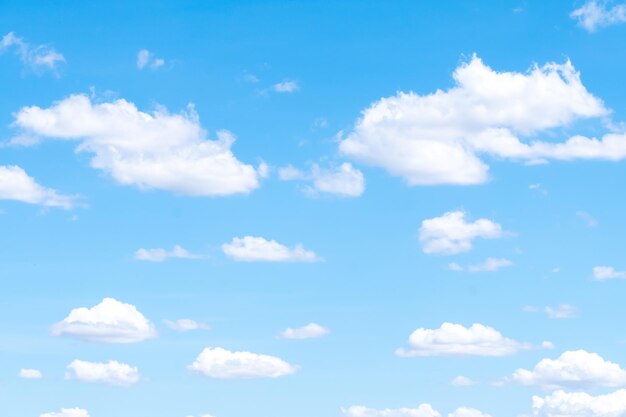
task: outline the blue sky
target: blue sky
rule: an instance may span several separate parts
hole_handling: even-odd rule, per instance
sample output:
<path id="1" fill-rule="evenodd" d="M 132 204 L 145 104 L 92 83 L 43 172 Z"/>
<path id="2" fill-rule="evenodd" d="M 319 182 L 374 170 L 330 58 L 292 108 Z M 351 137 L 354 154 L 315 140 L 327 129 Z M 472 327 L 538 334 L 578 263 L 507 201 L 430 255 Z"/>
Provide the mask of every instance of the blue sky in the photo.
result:
<path id="1" fill-rule="evenodd" d="M 13 417 L 389 417 L 626 416 L 626 370 L 623 290 L 626 268 L 623 255 L 626 134 L 625 70 L 626 4 L 618 1 L 471 1 L 345 1 L 65 2 L 2 1 L 0 9 L 0 316 L 0 414 Z"/>

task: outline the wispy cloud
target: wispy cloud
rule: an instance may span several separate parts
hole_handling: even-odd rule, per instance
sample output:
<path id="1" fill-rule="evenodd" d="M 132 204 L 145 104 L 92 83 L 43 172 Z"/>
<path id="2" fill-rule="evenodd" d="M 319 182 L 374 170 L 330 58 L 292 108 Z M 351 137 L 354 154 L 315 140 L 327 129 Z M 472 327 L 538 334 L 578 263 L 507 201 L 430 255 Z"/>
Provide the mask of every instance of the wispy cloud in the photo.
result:
<path id="1" fill-rule="evenodd" d="M 583 6 L 573 11 L 570 15 L 570 17 L 577 20 L 580 26 L 589 32 L 594 32 L 598 29 L 626 22 L 626 3 L 618 4 L 611 7 L 608 1 L 601 1 L 591 0 L 586 2 Z"/>
<path id="2" fill-rule="evenodd" d="M 16 35 L 11 31 L 0 40 L 0 53 L 12 49 L 19 57 L 23 64 L 28 66 L 32 69 L 37 72 L 44 70 L 48 70 L 53 72 L 58 75 L 57 71 L 59 64 L 66 61 L 63 55 L 48 45 L 32 45 L 28 43 L 22 38 Z"/>

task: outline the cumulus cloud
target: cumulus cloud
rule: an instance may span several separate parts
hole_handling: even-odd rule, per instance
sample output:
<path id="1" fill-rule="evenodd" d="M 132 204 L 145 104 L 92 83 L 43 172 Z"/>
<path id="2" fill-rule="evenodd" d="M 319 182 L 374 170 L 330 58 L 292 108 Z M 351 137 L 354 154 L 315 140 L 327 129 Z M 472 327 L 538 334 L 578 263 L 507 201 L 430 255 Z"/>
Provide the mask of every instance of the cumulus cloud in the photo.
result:
<path id="1" fill-rule="evenodd" d="M 597 266 L 593 268 L 593 275 L 594 279 L 598 280 L 619 279 L 626 279 L 626 271 L 617 271 L 614 267 L 606 266 Z"/>
<path id="2" fill-rule="evenodd" d="M 250 262 L 255 261 L 278 262 L 313 262 L 321 260 L 313 251 L 306 250 L 303 246 L 299 244 L 292 248 L 283 245 L 274 240 L 268 240 L 262 237 L 246 236 L 241 238 L 236 237 L 229 243 L 222 244 L 222 249 L 225 254 L 237 261 L 243 261 Z"/>
<path id="3" fill-rule="evenodd" d="M 498 331 L 491 327 L 476 323 L 467 328 L 461 325 L 445 322 L 437 329 L 418 328 L 409 337 L 407 349 L 400 348 L 395 351 L 397 355 L 403 357 L 426 356 L 502 356 L 515 354 L 520 350 L 533 348 L 529 343 L 521 343 L 505 337 Z M 544 347 L 548 346 L 544 342 Z"/>
<path id="4" fill-rule="evenodd" d="M 135 306 L 118 301 L 112 298 L 104 298 L 101 303 L 91 308 L 82 307 L 73 309 L 67 317 L 52 327 L 52 334 L 56 336 L 69 336 L 93 342 L 112 343 L 130 343 L 139 342 L 158 336 L 154 325 L 139 312 Z"/>
<path id="5" fill-rule="evenodd" d="M 233 352 L 219 347 L 215 348 L 208 347 L 204 349 L 194 362 L 187 369 L 207 377 L 217 379 L 237 379 L 260 378 L 275 378 L 292 374 L 298 370 L 298 366 L 292 365 L 277 357 L 267 355 L 248 352 Z"/>
<path id="6" fill-rule="evenodd" d="M 208 324 L 195 321 L 191 319 L 180 319 L 175 321 L 167 320 L 164 321 L 167 326 L 172 329 L 179 332 L 185 332 L 197 330 L 208 330 L 209 328 Z"/>
<path id="7" fill-rule="evenodd" d="M 557 307 L 546 306 L 545 311 L 549 318 L 554 319 L 560 319 L 575 318 L 577 315 L 577 311 L 575 307 L 571 305 L 567 304 L 561 304 Z"/>
<path id="8" fill-rule="evenodd" d="M 40 417 L 89 417 L 89 413 L 85 410 L 80 408 L 74 408 L 68 409 L 64 408 L 59 412 L 53 412 L 41 414 Z"/>
<path id="9" fill-rule="evenodd" d="M 144 68 L 148 68 L 152 70 L 156 70 L 165 64 L 164 59 L 155 57 L 155 54 L 146 49 L 143 49 L 138 52 L 137 56 L 136 65 L 139 70 L 143 70 Z"/>
<path id="10" fill-rule="evenodd" d="M 259 174 L 255 168 L 238 160 L 230 150 L 236 138 L 228 131 L 217 132 L 217 140 L 208 140 L 206 131 L 201 127 L 198 116 L 192 107 L 178 114 L 171 114 L 161 107 L 150 113 L 142 112 L 132 103 L 122 99 L 111 102 L 93 103 L 86 95 L 72 95 L 46 108 L 36 106 L 24 107 L 15 114 L 14 126 L 20 128 L 23 133 L 12 142 L 32 145 L 34 138 L 50 138 L 80 142 L 76 152 L 86 152 L 92 154 L 91 167 L 108 172 L 119 184 L 136 186 L 142 189 L 160 189 L 183 195 L 200 196 L 221 196 L 250 192 L 259 186 Z M 26 144 L 20 140 L 24 137 L 29 138 Z"/>
<path id="11" fill-rule="evenodd" d="M 464 252 L 469 252 L 472 248 L 472 241 L 478 238 L 489 239 L 496 239 L 507 235 L 499 224 L 484 218 L 479 219 L 473 222 L 465 221 L 466 213 L 462 211 L 454 211 L 448 212 L 439 217 L 423 220 L 419 232 L 419 237 L 424 253 L 431 254 L 440 254 L 449 255 Z"/>
<path id="12" fill-rule="evenodd" d="M 363 173 L 359 170 L 355 168 L 349 163 L 343 163 L 339 166 L 328 169 L 321 168 L 318 164 L 313 164 L 310 172 L 304 172 L 297 169 L 290 165 L 279 169 L 279 178 L 284 181 L 298 180 L 311 182 L 311 185 L 305 188 L 305 192 L 312 196 L 316 196 L 321 193 L 333 194 L 345 197 L 357 197 L 364 193 L 365 187 L 365 179 Z"/>
<path id="13" fill-rule="evenodd" d="M 315 323 L 310 323 L 305 326 L 297 328 L 288 328 L 281 333 L 281 337 L 285 339 L 306 339 L 317 338 L 321 337 L 330 333 L 330 330 L 327 328 Z"/>
<path id="14" fill-rule="evenodd" d="M 59 64 L 65 62 L 64 56 L 54 49 L 46 45 L 41 45 L 33 46 L 26 42 L 23 38 L 19 37 L 12 32 L 10 32 L 3 37 L 0 41 L 0 54 L 7 50 L 13 49 L 23 63 L 36 71 L 45 70 L 49 70 L 56 73 Z"/>
<path id="15" fill-rule="evenodd" d="M 580 79 L 580 75 L 569 61 L 563 64 L 550 63 L 541 67 L 535 66 L 525 73 L 507 72 L 496 72 L 475 56 L 469 62 L 461 64 L 454 73 L 455 86 L 446 91 L 438 91 L 428 95 L 400 92 L 394 96 L 381 99 L 363 111 L 352 132 L 348 133 L 340 142 L 341 153 L 367 164 L 384 168 L 393 175 L 403 177 L 409 185 L 450 184 L 466 185 L 483 183 L 488 180 L 489 167 L 482 157 L 484 156 L 533 164 L 550 160 L 596 159 L 617 161 L 626 158 L 626 135 L 609 133 L 600 139 L 575 136 L 563 142 L 529 141 L 520 139 L 534 136 L 549 129 L 566 126 L 575 120 L 605 116 L 609 113 L 600 100 L 587 91 Z"/>
<path id="16" fill-rule="evenodd" d="M 291 93 L 296 91 L 300 88 L 299 84 L 295 81 L 291 80 L 287 80 L 273 85 L 273 90 L 279 93 Z"/>
<path id="17" fill-rule="evenodd" d="M 30 379 L 41 379 L 43 376 L 42 372 L 36 369 L 21 369 L 18 374 L 19 378 Z"/>
<path id="18" fill-rule="evenodd" d="M 451 381 L 451 385 L 459 387 L 465 387 L 477 385 L 477 382 L 471 379 L 464 376 L 457 376 Z"/>
<path id="19" fill-rule="evenodd" d="M 620 417 L 626 415 L 626 389 L 620 389 L 620 390 L 604 395 L 593 396 L 584 392 L 567 392 L 560 390 L 556 391 L 545 397 L 533 396 L 532 401 L 532 415 L 536 417 Z"/>
<path id="20" fill-rule="evenodd" d="M 605 360 L 597 354 L 583 350 L 566 351 L 558 359 L 542 359 L 533 370 L 519 369 L 512 376 L 513 380 L 523 385 L 539 386 L 543 389 L 550 390 L 562 388 L 574 388 L 579 389 L 599 387 L 620 387 L 626 385 L 626 372 L 618 364 Z"/>
<path id="21" fill-rule="evenodd" d="M 442 416 L 438 412 L 434 410 L 430 404 L 422 404 L 415 408 L 382 409 L 374 409 L 361 406 L 352 406 L 348 408 L 342 408 L 341 410 L 344 415 L 348 417 L 438 417 Z"/>
<path id="22" fill-rule="evenodd" d="M 610 7 L 608 0 L 603 0 L 599 2 L 595 0 L 589 0 L 581 7 L 571 12 L 570 17 L 577 20 L 580 26 L 589 32 L 594 32 L 598 29 L 626 22 L 626 4 L 618 4 Z"/>
<path id="23" fill-rule="evenodd" d="M 140 380 L 140 376 L 138 368 L 126 364 L 111 360 L 105 363 L 91 362 L 75 360 L 67 366 L 65 376 L 66 379 L 92 383 L 97 382 L 112 385 L 126 387 L 130 386 L 136 383 Z"/>
<path id="24" fill-rule="evenodd" d="M 17 166 L 0 166 L 0 200 L 12 200 L 30 204 L 34 204 L 49 207 L 56 207 L 64 209 L 70 209 L 76 206 L 77 196 L 62 195 L 52 188 L 47 188 L 39 184 L 21 168 Z"/>
<path id="25" fill-rule="evenodd" d="M 138 260 L 154 262 L 162 262 L 168 259 L 200 259 L 202 256 L 191 253 L 184 248 L 178 245 L 175 245 L 172 250 L 160 248 L 147 249 L 141 248 L 136 251 L 134 257 Z"/>

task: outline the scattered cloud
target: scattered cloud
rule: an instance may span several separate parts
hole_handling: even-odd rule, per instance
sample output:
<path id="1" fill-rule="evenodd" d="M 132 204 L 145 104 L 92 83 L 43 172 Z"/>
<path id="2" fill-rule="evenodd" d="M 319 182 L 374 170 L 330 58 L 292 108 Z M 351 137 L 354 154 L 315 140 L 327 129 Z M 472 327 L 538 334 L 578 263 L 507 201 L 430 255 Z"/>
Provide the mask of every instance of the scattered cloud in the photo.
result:
<path id="1" fill-rule="evenodd" d="M 130 343 L 139 342 L 158 336 L 154 325 L 139 312 L 135 306 L 118 301 L 112 298 L 104 298 L 101 303 L 91 308 L 82 307 L 73 309 L 67 317 L 52 327 L 52 335 L 57 336 L 69 336 L 93 342 L 112 343 Z"/>
<path id="2" fill-rule="evenodd" d="M 604 395 L 593 396 L 584 392 L 565 392 L 561 390 L 556 391 L 545 397 L 533 396 L 532 401 L 532 416 L 539 417 L 619 417 L 626 414 L 626 389 L 620 389 L 620 390 Z"/>
<path id="3" fill-rule="evenodd" d="M 348 408 L 342 408 L 341 410 L 344 415 L 348 417 L 442 417 L 438 412 L 434 410 L 430 404 L 422 404 L 415 408 L 384 409 L 374 409 L 361 406 L 352 406 Z"/>
<path id="4" fill-rule="evenodd" d="M 592 228 L 597 226 L 598 222 L 592 215 L 587 212 L 583 211 L 576 211 L 576 216 L 585 222 L 588 227 Z"/>
<path id="5" fill-rule="evenodd" d="M 477 264 L 469 265 L 467 269 L 471 272 L 495 272 L 504 267 L 507 267 L 513 265 L 513 262 L 507 259 L 499 258 L 487 258 L 484 262 Z"/>
<path id="6" fill-rule="evenodd" d="M 71 209 L 76 206 L 77 196 L 59 194 L 55 189 L 47 188 L 39 184 L 21 168 L 17 166 L 0 166 L 0 200 L 12 200 L 21 202 L 49 207 L 56 207 L 64 209 Z"/>
<path id="7" fill-rule="evenodd" d="M 23 38 L 19 37 L 12 32 L 10 32 L 3 37 L 0 41 L 0 54 L 5 51 L 13 49 L 20 59 L 23 64 L 28 66 L 36 72 L 44 70 L 48 70 L 57 74 L 58 65 L 66 61 L 64 56 L 54 49 L 46 45 L 41 45 L 33 46 L 26 42 Z"/>
<path id="8" fill-rule="evenodd" d="M 236 237 L 229 243 L 222 244 L 222 249 L 225 254 L 237 261 L 253 262 L 254 261 L 277 262 L 315 262 L 321 260 L 313 251 L 306 250 L 303 246 L 299 244 L 292 248 L 283 245 L 274 240 L 268 240 L 262 237 L 246 236 L 241 238 Z"/>
<path id="9" fill-rule="evenodd" d="M 365 187 L 365 179 L 363 173 L 359 170 L 355 168 L 349 163 L 343 163 L 339 166 L 328 169 L 321 168 L 318 164 L 313 164 L 310 172 L 303 172 L 290 165 L 279 169 L 279 178 L 284 181 L 300 180 L 303 181 L 311 181 L 312 185 L 305 187 L 305 192 L 311 196 L 316 196 L 321 193 L 332 194 L 345 197 L 357 197 L 363 194 Z"/>
<path id="10" fill-rule="evenodd" d="M 574 306 L 567 304 L 560 304 L 559 306 L 554 308 L 549 306 L 545 307 L 545 311 L 550 319 L 562 319 L 573 318 L 577 317 L 577 310 Z"/>
<path id="11" fill-rule="evenodd" d="M 514 354 L 521 350 L 534 348 L 529 343 L 521 343 L 505 337 L 494 328 L 476 323 L 467 328 L 459 324 L 443 323 L 439 329 L 417 328 L 410 336 L 408 342 L 408 349 L 400 348 L 396 350 L 396 355 L 403 357 L 428 356 L 504 356 Z M 548 347 L 546 341 L 541 347 Z"/>
<path id="12" fill-rule="evenodd" d="M 161 106 L 151 113 L 139 111 L 133 103 L 121 99 L 110 102 L 94 103 L 85 95 L 74 95 L 53 104 L 50 108 L 24 107 L 16 113 L 14 125 L 22 130 L 23 135 L 16 138 L 14 142 L 25 135 L 30 145 L 34 142 L 33 138 L 52 138 L 71 141 L 80 141 L 76 152 L 87 152 L 93 155 L 91 167 L 108 172 L 119 184 L 134 185 L 142 189 L 160 189 L 183 195 L 200 196 L 221 196 L 250 192 L 259 186 L 259 174 L 255 168 L 239 161 L 230 150 L 236 138 L 229 132 L 224 130 L 217 133 L 218 140 L 208 140 L 206 131 L 201 127 L 198 116 L 191 105 L 186 111 L 173 115 Z"/>
<path id="13" fill-rule="evenodd" d="M 443 216 L 423 220 L 419 232 L 419 238 L 422 245 L 423 252 L 427 254 L 440 254 L 449 255 L 464 252 L 469 252 L 472 248 L 472 241 L 478 238 L 489 239 L 497 239 L 505 236 L 506 234 L 500 225 L 490 220 L 484 218 L 471 222 L 465 222 L 466 213 L 462 211 L 446 212 Z"/>
<path id="14" fill-rule="evenodd" d="M 137 56 L 136 65 L 139 70 L 143 70 L 144 68 L 148 68 L 152 70 L 156 70 L 164 65 L 165 63 L 164 59 L 155 57 L 155 54 L 146 49 L 143 49 L 138 52 Z"/>
<path id="15" fill-rule="evenodd" d="M 299 90 L 300 88 L 298 82 L 292 80 L 288 80 L 273 85 L 273 89 L 275 92 L 282 93 L 292 93 Z"/>
<path id="16" fill-rule="evenodd" d="M 478 384 L 477 382 L 471 379 L 464 376 L 457 376 L 451 381 L 451 385 L 458 387 L 464 387 L 473 386 Z"/>
<path id="17" fill-rule="evenodd" d="M 185 332 L 197 330 L 209 330 L 209 325 L 205 323 L 198 322 L 194 320 L 190 319 L 180 319 L 175 321 L 167 320 L 164 321 L 167 326 L 172 329 L 179 332 Z"/>
<path id="18" fill-rule="evenodd" d="M 295 373 L 299 367 L 290 364 L 279 358 L 272 356 L 247 352 L 232 352 L 219 347 L 215 348 L 208 347 L 204 349 L 194 362 L 187 369 L 210 378 L 221 379 L 274 378 L 289 375 Z"/>
<path id="19" fill-rule="evenodd" d="M 43 376 L 42 372 L 36 369 L 21 369 L 18 374 L 19 377 L 25 379 L 41 379 Z"/>
<path id="20" fill-rule="evenodd" d="M 154 262 L 162 262 L 168 259 L 200 259 L 202 256 L 191 253 L 179 245 L 175 245 L 172 250 L 168 250 L 161 248 L 147 249 L 141 248 L 136 251 L 134 257 L 138 260 Z"/>
<path id="21" fill-rule="evenodd" d="M 89 417 L 89 413 L 85 409 L 75 408 L 67 409 L 63 408 L 60 412 L 53 412 L 41 414 L 40 417 Z"/>
<path id="22" fill-rule="evenodd" d="M 305 326 L 297 328 L 288 328 L 281 333 L 281 337 L 285 339 L 306 339 L 317 338 L 321 337 L 330 333 L 330 330 L 327 328 L 315 323 L 310 323 Z"/>
<path id="23" fill-rule="evenodd" d="M 565 126 L 576 120 L 606 116 L 609 112 L 601 101 L 586 90 L 580 79 L 580 75 L 569 61 L 563 64 L 549 63 L 541 67 L 535 66 L 525 73 L 496 72 L 474 55 L 471 60 L 459 66 L 454 73 L 455 86 L 448 90 L 426 95 L 400 92 L 395 96 L 382 98 L 363 111 L 353 130 L 340 140 L 341 153 L 367 164 L 383 168 L 393 175 L 403 177 L 409 185 L 450 184 L 466 185 L 485 183 L 489 178 L 489 168 L 482 156 L 534 164 L 557 160 L 591 159 L 616 161 L 626 158 L 626 135 L 609 133 L 601 139 L 574 136 L 561 143 L 541 141 L 524 142 L 521 138 L 529 137 L 546 130 Z"/>
<path id="24" fill-rule="evenodd" d="M 626 271 L 616 271 L 614 267 L 606 266 L 597 266 L 593 268 L 593 276 L 595 280 L 621 279 L 626 279 Z"/>
<path id="25" fill-rule="evenodd" d="M 103 383 L 116 386 L 128 387 L 136 383 L 140 380 L 140 375 L 137 368 L 126 364 L 111 360 L 105 363 L 91 362 L 75 360 L 66 367 L 65 378 L 69 380 L 76 380 L 91 383 Z"/>
<path id="26" fill-rule="evenodd" d="M 589 32 L 594 32 L 598 29 L 626 22 L 626 3 L 619 4 L 609 7 L 609 0 L 603 0 L 599 1 L 593 0 L 589 0 L 581 7 L 571 12 L 570 17 L 577 20 L 579 25 Z"/>
<path id="27" fill-rule="evenodd" d="M 584 350 L 565 351 L 558 359 L 543 359 L 535 366 L 534 370 L 519 369 L 513 373 L 512 380 L 521 384 L 537 386 L 546 390 L 553 390 L 561 388 L 572 388 L 579 389 L 601 387 L 620 387 L 626 385 L 626 372 L 618 364 L 605 360 L 597 354 L 588 352 Z"/>

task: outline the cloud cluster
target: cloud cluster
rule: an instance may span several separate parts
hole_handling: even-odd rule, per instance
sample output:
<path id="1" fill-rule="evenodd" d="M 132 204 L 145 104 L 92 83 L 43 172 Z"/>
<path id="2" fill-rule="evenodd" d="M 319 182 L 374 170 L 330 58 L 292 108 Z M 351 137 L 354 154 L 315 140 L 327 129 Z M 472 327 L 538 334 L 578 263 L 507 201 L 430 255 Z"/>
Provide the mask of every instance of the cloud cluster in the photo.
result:
<path id="1" fill-rule="evenodd" d="M 13 49 L 23 63 L 36 71 L 45 70 L 49 70 L 56 72 L 59 64 L 66 61 L 63 55 L 51 47 L 44 45 L 33 46 L 26 42 L 23 38 L 19 37 L 12 32 L 10 32 L 0 39 L 0 54 L 7 50 Z"/>
<path id="2" fill-rule="evenodd" d="M 273 356 L 248 352 L 233 352 L 219 347 L 215 348 L 208 347 L 204 349 L 193 363 L 187 368 L 208 378 L 221 379 L 275 378 L 292 374 L 298 370 L 298 366 L 292 365 L 281 359 Z"/>
<path id="3" fill-rule="evenodd" d="M 93 103 L 86 95 L 72 95 L 44 109 L 37 106 L 25 107 L 16 113 L 14 125 L 23 131 L 13 142 L 31 144 L 39 138 L 51 138 L 63 140 L 78 141 L 77 151 L 92 153 L 91 167 L 108 172 L 119 184 L 134 185 L 142 189 L 160 189 L 183 195 L 200 196 L 221 196 L 250 192 L 259 186 L 259 174 L 255 168 L 238 160 L 230 149 L 236 138 L 228 131 L 218 131 L 217 140 L 207 140 L 207 134 L 200 125 L 198 116 L 192 108 L 178 114 L 169 114 L 165 108 L 159 108 L 151 113 L 142 112 L 132 103 L 122 99 L 111 102 Z"/>
<path id="4" fill-rule="evenodd" d="M 313 262 L 321 260 L 313 251 L 306 250 L 303 246 L 299 244 L 292 248 L 283 245 L 274 240 L 268 240 L 262 237 L 246 236 L 241 238 L 237 237 L 233 238 L 231 242 L 222 245 L 222 249 L 225 254 L 237 261 L 253 262 L 254 261 L 277 262 Z"/>
<path id="5" fill-rule="evenodd" d="M 127 387 L 138 382 L 141 377 L 137 368 L 126 364 L 111 360 L 105 363 L 90 362 L 79 360 L 74 360 L 67 366 L 65 375 L 66 379 L 92 383 L 97 382 L 118 386 Z"/>
<path id="6" fill-rule="evenodd" d="M 305 192 L 312 196 L 316 196 L 321 193 L 332 194 L 345 197 L 357 197 L 363 194 L 365 190 L 365 179 L 363 173 L 359 170 L 355 168 L 349 163 L 343 163 L 339 166 L 328 169 L 321 168 L 318 164 L 313 164 L 310 172 L 304 172 L 297 169 L 290 165 L 279 170 L 279 178 L 284 181 L 300 180 L 301 181 L 310 181 L 312 185 L 305 187 Z"/>
<path id="7" fill-rule="evenodd" d="M 168 259 L 198 259 L 202 256 L 191 253 L 184 248 L 178 245 L 175 245 L 172 250 L 169 250 L 161 248 L 155 248 L 149 249 L 141 248 L 136 251 L 134 255 L 135 259 L 144 261 L 155 262 L 162 262 Z"/>
<path id="8" fill-rule="evenodd" d="M 77 196 L 72 196 L 60 194 L 54 189 L 47 188 L 39 184 L 21 168 L 17 166 L 0 166 L 0 200 L 12 200 L 49 207 L 57 207 L 65 209 L 70 209 L 76 206 Z"/>
<path id="9" fill-rule="evenodd" d="M 310 323 L 305 326 L 297 328 L 288 328 L 281 333 L 281 337 L 285 339 L 306 339 L 317 338 L 321 337 L 330 333 L 330 330 L 327 328 L 315 323 Z"/>
<path id="10" fill-rule="evenodd" d="M 532 401 L 532 415 L 536 417 L 620 417 L 626 415 L 626 390 L 622 389 L 611 393 L 603 395 L 593 396 L 584 392 L 565 392 L 561 390 L 556 391 L 545 397 L 533 396 Z"/>
<path id="11" fill-rule="evenodd" d="M 626 22 L 626 4 L 617 4 L 609 8 L 608 1 L 604 0 L 599 2 L 595 0 L 589 0 L 581 7 L 571 12 L 570 17 L 577 20 L 579 25 L 589 32 L 595 32 L 598 28 L 606 27 Z"/>

